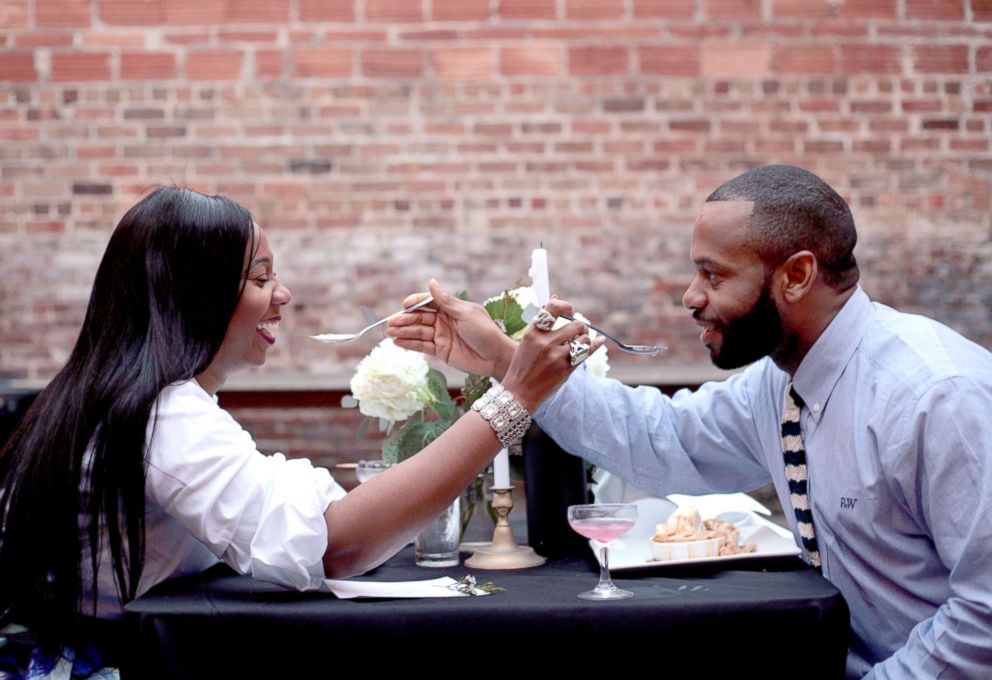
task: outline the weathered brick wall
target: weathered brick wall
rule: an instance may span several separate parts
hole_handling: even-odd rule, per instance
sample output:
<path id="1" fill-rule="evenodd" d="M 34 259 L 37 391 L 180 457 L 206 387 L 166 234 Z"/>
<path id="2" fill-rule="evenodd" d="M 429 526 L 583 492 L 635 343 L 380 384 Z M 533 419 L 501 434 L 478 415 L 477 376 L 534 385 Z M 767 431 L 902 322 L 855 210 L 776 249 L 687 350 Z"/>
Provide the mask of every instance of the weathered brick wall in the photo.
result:
<path id="1" fill-rule="evenodd" d="M 717 184 L 749 167 L 772 162 L 800 163 L 821 175 L 849 199 L 859 224 L 865 287 L 878 299 L 935 316 L 992 347 L 990 212 L 992 73 L 992 3 L 988 0 L 63 0 L 2 0 L 0 18 L 0 378 L 46 379 L 63 360 L 76 334 L 96 264 L 116 219 L 152 184 L 179 183 L 232 196 L 248 205 L 271 236 L 281 277 L 297 294 L 265 371 L 331 374 L 349 368 L 369 344 L 330 349 L 307 341 L 308 333 L 361 326 L 360 304 L 385 312 L 430 275 L 482 297 L 526 277 L 530 249 L 542 241 L 550 250 L 554 289 L 572 298 L 587 315 L 628 336 L 671 345 L 666 365 L 707 362 L 680 300 L 691 273 L 687 255 L 690 224 L 699 203 Z"/>

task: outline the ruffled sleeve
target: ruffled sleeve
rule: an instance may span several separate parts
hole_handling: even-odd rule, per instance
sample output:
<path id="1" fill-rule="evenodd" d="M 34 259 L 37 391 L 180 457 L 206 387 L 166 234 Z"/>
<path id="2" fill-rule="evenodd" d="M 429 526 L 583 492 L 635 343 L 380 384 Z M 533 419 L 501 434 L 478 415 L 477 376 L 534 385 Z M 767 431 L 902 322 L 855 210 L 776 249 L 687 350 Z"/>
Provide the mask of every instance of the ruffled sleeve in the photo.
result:
<path id="1" fill-rule="evenodd" d="M 259 453 L 251 436 L 194 381 L 168 387 L 159 399 L 148 451 L 146 494 L 221 559 L 241 573 L 301 590 L 317 588 L 324 577 L 322 559 L 328 541 L 324 513 L 330 503 L 346 494 L 325 469 L 315 467 L 306 459 L 287 460 L 281 453 L 268 456 Z"/>

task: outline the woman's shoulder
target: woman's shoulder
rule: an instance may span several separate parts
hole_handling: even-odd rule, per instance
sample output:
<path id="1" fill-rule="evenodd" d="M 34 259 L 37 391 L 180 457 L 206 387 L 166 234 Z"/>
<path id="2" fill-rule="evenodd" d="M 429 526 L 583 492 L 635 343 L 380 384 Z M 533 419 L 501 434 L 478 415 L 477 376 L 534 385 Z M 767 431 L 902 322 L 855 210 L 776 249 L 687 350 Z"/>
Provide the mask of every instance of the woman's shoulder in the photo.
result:
<path id="1" fill-rule="evenodd" d="M 169 385 L 161 392 L 157 401 L 157 406 L 159 410 L 178 407 L 196 408 L 200 409 L 214 407 L 219 409 L 216 396 L 208 394 L 194 378 L 188 380 L 178 381 Z"/>
<path id="2" fill-rule="evenodd" d="M 251 453 L 255 451 L 255 444 L 251 437 L 234 419 L 230 414 L 218 405 L 216 397 L 206 392 L 195 379 L 171 384 L 160 393 L 149 429 L 150 440 L 149 459 L 153 464 L 164 456 L 170 458 L 180 451 L 187 455 L 191 449 L 205 447 L 211 448 L 223 445 L 231 446 L 238 452 Z"/>

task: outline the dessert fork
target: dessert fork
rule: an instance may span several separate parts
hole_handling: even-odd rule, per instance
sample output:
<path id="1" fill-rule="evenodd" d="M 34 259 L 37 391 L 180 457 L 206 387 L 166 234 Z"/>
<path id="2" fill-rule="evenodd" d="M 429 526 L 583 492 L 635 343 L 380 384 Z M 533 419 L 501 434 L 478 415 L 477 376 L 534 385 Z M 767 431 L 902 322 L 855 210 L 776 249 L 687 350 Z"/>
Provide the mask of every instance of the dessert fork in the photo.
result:
<path id="1" fill-rule="evenodd" d="M 586 321 L 583 321 L 587 327 L 597 332 L 615 343 L 621 351 L 633 354 L 640 355 L 656 356 L 658 353 L 668 350 L 667 346 L 647 345 L 634 345 L 624 343 L 600 328 Z M 577 320 L 573 317 L 563 314 L 559 317 L 572 321 Z"/>
<path id="2" fill-rule="evenodd" d="M 336 334 L 332 333 L 328 334 L 313 335 L 311 338 L 320 342 L 334 344 L 342 343 L 351 341 L 361 337 L 371 330 L 377 327 L 391 319 L 401 314 L 410 312 L 425 306 L 433 301 L 433 297 L 429 295 L 426 298 L 402 310 L 389 315 L 382 319 L 370 324 L 360 331 L 356 333 L 346 334 Z"/>

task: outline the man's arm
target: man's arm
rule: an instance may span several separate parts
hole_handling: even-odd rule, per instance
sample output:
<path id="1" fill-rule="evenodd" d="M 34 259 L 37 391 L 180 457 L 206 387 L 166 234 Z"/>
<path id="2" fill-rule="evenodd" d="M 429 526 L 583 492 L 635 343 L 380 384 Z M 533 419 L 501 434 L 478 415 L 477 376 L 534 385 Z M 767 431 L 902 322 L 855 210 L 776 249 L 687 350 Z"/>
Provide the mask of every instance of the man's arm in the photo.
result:
<path id="1" fill-rule="evenodd" d="M 992 520 L 992 390 L 989 385 L 980 385 L 971 380 L 955 378 L 943 381 L 926 394 L 912 415 L 911 439 L 906 445 L 916 464 L 915 480 L 899 479 L 903 495 L 912 501 L 941 561 L 949 571 L 949 596 L 931 617 L 914 626 L 904 647 L 874 668 L 868 677 L 883 679 L 928 677 L 985 678 L 992 667 Z"/>
<path id="2" fill-rule="evenodd" d="M 751 490 L 769 482 L 769 474 L 765 468 L 756 423 L 776 415 L 755 412 L 752 398 L 762 380 L 766 379 L 764 361 L 725 381 L 707 383 L 694 393 L 684 389 L 670 399 L 653 387 L 630 388 L 615 380 L 598 378 L 580 369 L 534 414 L 539 424 L 566 450 L 610 471 L 643 490 L 659 495 L 675 492 L 694 494 Z"/>

